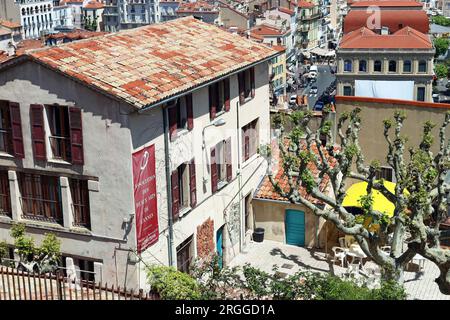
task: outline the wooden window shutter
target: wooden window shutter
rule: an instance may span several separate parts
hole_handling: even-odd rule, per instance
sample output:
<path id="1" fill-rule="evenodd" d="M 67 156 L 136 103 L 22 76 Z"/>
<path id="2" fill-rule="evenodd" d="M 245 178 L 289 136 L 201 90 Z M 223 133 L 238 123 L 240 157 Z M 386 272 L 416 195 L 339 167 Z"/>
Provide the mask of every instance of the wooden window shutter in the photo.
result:
<path id="1" fill-rule="evenodd" d="M 170 140 L 173 141 L 175 140 L 177 131 L 177 107 L 175 106 L 168 108 L 169 122 L 169 130 Z"/>
<path id="2" fill-rule="evenodd" d="M 226 112 L 230 111 L 230 79 L 228 78 L 226 78 L 223 83 L 224 87 L 224 92 L 225 110 Z"/>
<path id="3" fill-rule="evenodd" d="M 225 163 L 226 161 L 226 177 L 228 182 L 230 182 L 232 179 L 232 161 L 231 137 L 226 140 Z"/>
<path id="4" fill-rule="evenodd" d="M 195 207 L 197 203 L 196 190 L 196 175 L 195 162 L 195 158 L 193 158 L 190 163 L 189 166 L 189 179 L 190 197 L 191 207 L 193 208 Z"/>
<path id="5" fill-rule="evenodd" d="M 45 134 L 43 112 L 43 105 L 33 104 L 29 107 L 31 107 L 31 126 L 32 140 L 34 155 L 35 160 L 46 160 L 46 149 Z"/>
<path id="6" fill-rule="evenodd" d="M 240 72 L 238 75 L 238 79 L 239 97 L 239 101 L 240 105 L 244 104 L 245 102 L 245 74 L 244 72 Z"/>
<path id="7" fill-rule="evenodd" d="M 186 101 L 187 115 L 187 126 L 188 130 L 192 130 L 194 126 L 193 111 L 193 101 L 192 94 L 189 94 L 185 96 Z"/>
<path id="8" fill-rule="evenodd" d="M 250 74 L 251 90 L 251 96 L 252 98 L 255 97 L 255 68 L 253 67 L 251 68 L 250 69 Z"/>
<path id="9" fill-rule="evenodd" d="M 213 84 L 209 86 L 209 100 L 210 118 L 211 120 L 215 119 L 216 115 L 216 111 L 217 107 L 216 108 L 217 97 L 216 86 L 217 85 Z"/>
<path id="10" fill-rule="evenodd" d="M 10 117 L 12 133 L 12 139 L 14 156 L 18 158 L 24 158 L 24 148 L 22 130 L 21 124 L 20 105 L 14 102 L 10 102 L 9 105 L 10 113 Z"/>
<path id="11" fill-rule="evenodd" d="M 178 182 L 178 171 L 176 168 L 172 173 L 171 177 L 171 181 L 172 201 L 172 216 L 174 221 L 176 221 L 179 217 L 179 212 L 180 196 L 179 191 L 180 193 Z"/>
<path id="12" fill-rule="evenodd" d="M 81 108 L 71 107 L 69 109 L 70 135 L 71 147 L 72 163 L 74 164 L 83 165 L 84 163 L 83 141 L 82 126 L 82 121 Z"/>
<path id="13" fill-rule="evenodd" d="M 214 147 L 212 148 L 211 149 L 211 185 L 212 193 L 214 193 L 217 191 L 218 183 L 218 176 L 216 160 L 216 148 Z"/>

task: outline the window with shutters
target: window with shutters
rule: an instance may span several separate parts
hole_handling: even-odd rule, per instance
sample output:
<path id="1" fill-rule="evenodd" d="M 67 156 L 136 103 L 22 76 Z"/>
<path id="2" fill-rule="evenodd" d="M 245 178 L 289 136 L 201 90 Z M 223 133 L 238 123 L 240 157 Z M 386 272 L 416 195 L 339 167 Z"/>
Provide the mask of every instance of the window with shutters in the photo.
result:
<path id="1" fill-rule="evenodd" d="M 46 111 L 50 130 L 49 137 L 49 144 L 51 149 L 51 153 L 54 159 L 65 160 L 63 161 L 71 162 L 72 158 L 71 154 L 70 135 L 69 115 L 69 111 L 67 107 L 63 106 L 55 105 L 46 105 Z"/>
<path id="2" fill-rule="evenodd" d="M 259 130 L 258 119 L 254 120 L 242 128 L 242 153 L 243 161 L 247 161 L 251 157 L 256 154 L 259 144 Z"/>
<path id="3" fill-rule="evenodd" d="M 6 153 L 11 154 L 13 153 L 13 149 L 12 134 L 10 117 L 9 104 L 7 101 L 0 101 L 0 118 L 1 116 L 0 123 L 0 151 Z"/>
<path id="4" fill-rule="evenodd" d="M 173 101 L 167 106 L 168 110 L 169 122 L 169 128 L 171 141 L 174 141 L 178 135 L 180 133 L 184 130 L 193 130 L 193 113 L 192 98 L 192 94 L 189 94 Z"/>
<path id="5" fill-rule="evenodd" d="M 89 201 L 88 180 L 70 179 L 69 182 L 71 193 L 72 202 L 73 208 L 73 213 L 74 217 L 73 224 L 75 226 L 79 226 L 87 228 L 90 228 L 90 218 Z"/>
<path id="6" fill-rule="evenodd" d="M 4 170 L 1 170 L 0 173 L 0 215 L 9 216 L 11 217 L 11 203 L 10 192 L 8 175 L 8 171 Z"/>
<path id="7" fill-rule="evenodd" d="M 193 236 L 191 236 L 187 239 L 176 248 L 177 254 L 177 270 L 185 273 L 189 273 L 191 265 L 194 255 Z"/>
<path id="8" fill-rule="evenodd" d="M 28 219 L 32 219 L 60 223 L 62 223 L 61 194 L 59 184 L 59 178 L 55 176 L 48 176 L 36 174 L 23 173 L 19 173 L 19 186 L 21 197 L 21 202 L 23 218 Z"/>
<path id="9" fill-rule="evenodd" d="M 222 188 L 229 182 L 232 180 L 232 173 L 231 142 L 231 138 L 229 138 L 220 142 L 211 148 L 211 185 L 212 193 L 214 193 Z"/>
<path id="10" fill-rule="evenodd" d="M 172 172 L 171 182 L 172 186 L 172 213 L 174 221 L 176 221 L 180 215 L 186 212 L 195 207 L 197 203 L 196 186 L 196 180 L 195 159 L 193 158 L 190 162 L 184 163 L 180 165 L 177 169 Z"/>
<path id="11" fill-rule="evenodd" d="M 230 91 L 229 78 L 214 83 L 210 85 L 208 89 L 209 99 L 210 119 L 212 120 L 222 113 L 230 110 Z"/>
<path id="12" fill-rule="evenodd" d="M 0 153 L 6 153 L 20 158 L 24 158 L 24 151 L 22 133 L 21 125 L 20 108 L 19 104 L 12 102 L 0 100 Z"/>
<path id="13" fill-rule="evenodd" d="M 255 95 L 255 71 L 254 67 L 251 68 L 246 70 L 239 73 L 238 76 L 239 93 L 240 103 L 241 105 L 252 99 Z"/>

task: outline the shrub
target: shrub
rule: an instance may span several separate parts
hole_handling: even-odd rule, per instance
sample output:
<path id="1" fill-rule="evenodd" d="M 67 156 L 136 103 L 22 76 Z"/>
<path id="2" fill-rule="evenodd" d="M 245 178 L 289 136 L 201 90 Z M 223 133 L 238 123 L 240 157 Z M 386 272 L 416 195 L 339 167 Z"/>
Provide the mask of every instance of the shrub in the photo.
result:
<path id="1" fill-rule="evenodd" d="M 151 286 L 151 290 L 158 293 L 162 299 L 173 300 L 184 300 L 182 299 L 193 300 L 200 299 L 201 295 L 197 281 L 187 274 L 179 271 L 172 267 L 162 266 L 151 266 L 147 268 L 147 277 L 148 281 Z"/>
<path id="2" fill-rule="evenodd" d="M 3 242 L 0 242 L 0 263 L 1 263 L 3 258 L 8 257 L 9 252 L 7 243 L 5 241 L 1 241 Z"/>

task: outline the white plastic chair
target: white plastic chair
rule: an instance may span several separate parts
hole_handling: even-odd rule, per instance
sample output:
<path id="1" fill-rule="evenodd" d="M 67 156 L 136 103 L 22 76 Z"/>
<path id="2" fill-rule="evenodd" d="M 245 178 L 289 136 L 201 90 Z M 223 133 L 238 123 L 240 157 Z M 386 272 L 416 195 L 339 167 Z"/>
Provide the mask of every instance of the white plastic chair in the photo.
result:
<path id="1" fill-rule="evenodd" d="M 340 237 L 339 240 L 339 246 L 343 248 L 347 247 L 346 246 L 345 239 L 344 237 Z"/>
<path id="2" fill-rule="evenodd" d="M 339 261 L 341 262 L 341 266 L 344 267 L 344 262 L 346 258 L 347 254 L 347 250 L 343 248 L 339 247 L 333 247 L 332 250 L 334 254 L 333 258 L 333 262 Z"/>

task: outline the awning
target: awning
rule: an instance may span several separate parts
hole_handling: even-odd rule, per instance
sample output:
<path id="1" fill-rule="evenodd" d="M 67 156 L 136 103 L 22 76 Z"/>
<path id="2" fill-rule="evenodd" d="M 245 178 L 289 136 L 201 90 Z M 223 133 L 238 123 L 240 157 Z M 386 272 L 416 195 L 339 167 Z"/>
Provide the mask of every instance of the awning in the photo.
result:
<path id="1" fill-rule="evenodd" d="M 328 57 L 336 55 L 334 50 L 330 50 L 324 49 L 318 47 L 316 48 L 315 48 L 310 51 L 311 53 L 316 55 Z"/>
<path id="2" fill-rule="evenodd" d="M 342 206 L 347 207 L 352 207 L 361 208 L 360 200 L 361 196 L 367 195 L 367 182 L 360 182 L 354 184 L 350 186 L 346 192 L 346 195 L 342 204 Z M 380 192 L 374 189 L 372 191 L 373 205 L 373 209 L 382 213 L 390 217 L 394 215 L 395 204 L 391 202 Z M 384 186 L 391 192 L 395 195 L 395 188 L 396 184 L 388 181 L 384 181 Z M 409 192 L 405 190 L 405 194 L 409 194 Z"/>

